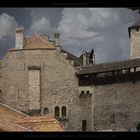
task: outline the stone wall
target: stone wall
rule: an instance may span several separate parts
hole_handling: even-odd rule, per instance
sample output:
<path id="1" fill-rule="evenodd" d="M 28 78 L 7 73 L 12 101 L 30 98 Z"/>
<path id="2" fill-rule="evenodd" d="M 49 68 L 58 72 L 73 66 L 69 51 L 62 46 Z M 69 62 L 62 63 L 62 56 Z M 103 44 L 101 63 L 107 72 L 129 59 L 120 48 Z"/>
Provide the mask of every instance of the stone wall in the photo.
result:
<path id="1" fill-rule="evenodd" d="M 79 102 L 78 100 L 80 110 L 79 115 L 80 115 L 79 119 L 80 118 L 79 122 L 81 123 L 81 129 L 82 127 L 82 120 L 86 120 L 87 122 L 87 131 L 91 131 L 93 130 L 92 126 L 93 128 L 93 117 L 92 119 L 93 113 L 93 108 L 92 103 L 94 96 L 93 91 L 94 93 L 94 87 L 86 86 L 87 87 L 83 86 L 82 86 L 80 87 L 79 88 Z"/>
<path id="2" fill-rule="evenodd" d="M 139 87 L 140 82 L 137 82 L 134 84 L 131 82 L 127 83 L 123 83 L 115 84 L 103 85 L 94 87 L 94 100 L 93 104 L 94 108 L 93 107 L 94 114 L 93 112 L 94 124 L 93 128 L 96 132 L 96 130 L 105 130 L 109 129 L 117 131 L 123 130 L 127 131 L 132 130 L 132 131 L 137 129 L 136 128 L 138 124 L 140 121 L 139 117 L 140 115 L 140 85 Z M 112 119 L 114 113 L 114 123 Z"/>

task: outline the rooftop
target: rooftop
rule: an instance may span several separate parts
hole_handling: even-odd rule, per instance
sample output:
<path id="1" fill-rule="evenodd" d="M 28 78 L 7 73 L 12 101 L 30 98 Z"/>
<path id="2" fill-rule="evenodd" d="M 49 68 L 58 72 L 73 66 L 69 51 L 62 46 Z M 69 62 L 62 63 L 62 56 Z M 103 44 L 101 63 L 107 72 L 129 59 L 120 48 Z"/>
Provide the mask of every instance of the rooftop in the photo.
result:
<path id="1" fill-rule="evenodd" d="M 0 130 L 3 131 L 64 131 L 63 127 L 60 124 L 57 120 L 50 115 L 42 116 L 29 116 L 8 106 L 0 103 Z"/>
<path id="2" fill-rule="evenodd" d="M 117 61 L 105 63 L 91 65 L 85 66 L 81 66 L 77 67 L 77 73 L 75 74 L 79 75 L 88 74 L 99 73 L 113 71 L 125 69 L 131 68 L 140 67 L 140 58 L 136 58 L 138 59 L 133 59 L 121 61 Z"/>
<path id="3" fill-rule="evenodd" d="M 54 41 L 49 40 L 48 36 L 44 35 L 39 36 L 41 35 L 34 35 L 31 37 L 26 37 L 24 40 L 24 44 L 23 48 L 27 49 L 32 48 L 55 48 L 55 44 Z"/>

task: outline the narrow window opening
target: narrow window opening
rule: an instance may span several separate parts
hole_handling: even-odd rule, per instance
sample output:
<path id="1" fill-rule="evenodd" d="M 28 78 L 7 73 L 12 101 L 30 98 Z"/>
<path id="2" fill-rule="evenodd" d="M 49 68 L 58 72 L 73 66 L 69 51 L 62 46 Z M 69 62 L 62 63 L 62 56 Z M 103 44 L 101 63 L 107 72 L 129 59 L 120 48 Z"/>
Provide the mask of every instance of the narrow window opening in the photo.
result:
<path id="1" fill-rule="evenodd" d="M 82 131 L 87 131 L 87 120 L 82 120 Z"/>
<path id="2" fill-rule="evenodd" d="M 59 117 L 60 113 L 59 115 L 59 107 L 57 105 L 55 108 L 55 117 Z"/>
<path id="3" fill-rule="evenodd" d="M 64 105 L 62 108 L 62 117 L 66 117 L 66 107 Z"/>
<path id="4" fill-rule="evenodd" d="M 137 128 L 136 128 L 139 133 L 140 131 L 140 122 L 137 126 Z"/>
<path id="5" fill-rule="evenodd" d="M 136 28 L 137 33 L 139 30 L 139 28 Z"/>

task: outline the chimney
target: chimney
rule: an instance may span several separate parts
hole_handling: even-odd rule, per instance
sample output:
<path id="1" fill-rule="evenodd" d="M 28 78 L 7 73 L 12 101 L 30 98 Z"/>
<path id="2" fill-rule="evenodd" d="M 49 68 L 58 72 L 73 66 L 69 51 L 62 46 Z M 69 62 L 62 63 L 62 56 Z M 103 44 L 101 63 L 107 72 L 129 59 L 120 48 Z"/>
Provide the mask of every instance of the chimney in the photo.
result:
<path id="1" fill-rule="evenodd" d="M 60 34 L 61 33 L 57 32 L 55 34 L 54 32 L 55 45 L 56 47 L 60 47 Z"/>
<path id="2" fill-rule="evenodd" d="M 88 63 L 88 53 L 85 51 L 84 50 L 83 57 L 83 66 L 86 66 Z"/>
<path id="3" fill-rule="evenodd" d="M 83 66 L 90 65 L 96 64 L 95 63 L 95 57 L 94 50 L 92 48 L 91 52 L 88 52 L 84 51 L 83 56 Z"/>
<path id="4" fill-rule="evenodd" d="M 24 34 L 23 35 L 24 28 L 22 27 L 18 28 L 16 28 L 15 42 L 15 48 L 18 49 L 23 49 L 23 46 Z"/>

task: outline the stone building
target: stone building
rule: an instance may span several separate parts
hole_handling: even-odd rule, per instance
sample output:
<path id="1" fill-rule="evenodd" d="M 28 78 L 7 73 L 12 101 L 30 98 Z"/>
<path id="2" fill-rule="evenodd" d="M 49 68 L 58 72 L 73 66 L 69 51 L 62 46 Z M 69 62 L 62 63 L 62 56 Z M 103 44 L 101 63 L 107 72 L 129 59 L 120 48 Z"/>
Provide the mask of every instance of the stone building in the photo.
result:
<path id="1" fill-rule="evenodd" d="M 54 40 L 50 40 L 48 36 L 44 35 L 34 35 L 30 37 L 25 37 L 23 28 L 16 28 L 15 47 L 11 48 L 0 61 L 0 102 L 29 115 L 34 116 L 40 116 L 50 114 L 54 116 L 64 127 L 65 131 L 122 131 L 135 131 L 140 122 L 140 83 L 140 47 L 139 49 L 140 41 L 140 21 L 128 28 L 129 30 L 129 35 L 131 42 L 130 60 L 119 61 L 99 64 L 95 63 L 94 49 L 90 52 L 85 52 L 79 57 L 75 56 L 63 49 L 60 42 L 60 33 L 54 33 Z"/>

